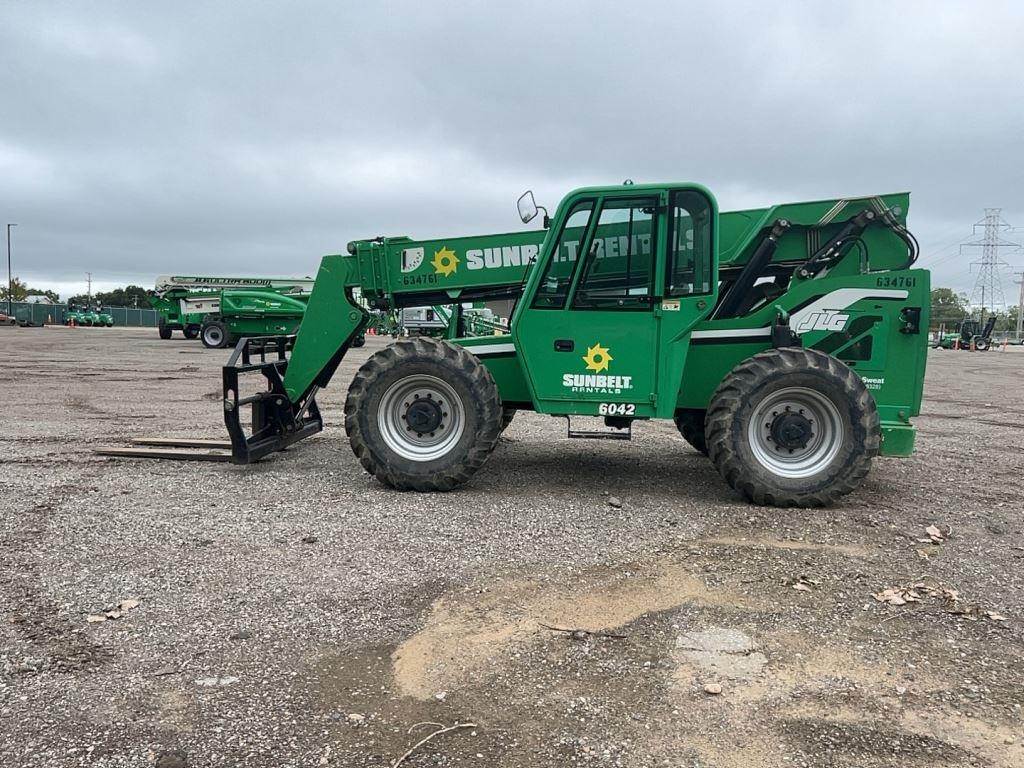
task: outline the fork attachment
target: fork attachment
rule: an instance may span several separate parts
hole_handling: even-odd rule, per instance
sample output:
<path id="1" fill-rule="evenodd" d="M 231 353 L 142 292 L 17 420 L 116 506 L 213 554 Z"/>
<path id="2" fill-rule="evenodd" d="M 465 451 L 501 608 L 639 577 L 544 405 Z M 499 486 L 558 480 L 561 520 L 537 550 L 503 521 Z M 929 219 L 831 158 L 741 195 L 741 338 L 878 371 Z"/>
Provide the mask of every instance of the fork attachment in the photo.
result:
<path id="1" fill-rule="evenodd" d="M 285 351 L 294 345 L 295 335 L 287 336 L 241 338 L 223 370 L 223 403 L 225 424 L 231 440 L 232 462 L 238 464 L 252 463 L 270 453 L 281 450 L 298 441 L 322 431 L 323 422 L 315 397 L 318 387 L 313 385 L 302 399 L 293 404 L 284 387 L 284 378 L 288 363 Z M 250 396 L 240 397 L 239 376 L 252 373 L 262 374 L 266 381 L 266 390 Z M 251 404 L 251 434 L 247 436 L 242 425 L 241 409 Z"/>

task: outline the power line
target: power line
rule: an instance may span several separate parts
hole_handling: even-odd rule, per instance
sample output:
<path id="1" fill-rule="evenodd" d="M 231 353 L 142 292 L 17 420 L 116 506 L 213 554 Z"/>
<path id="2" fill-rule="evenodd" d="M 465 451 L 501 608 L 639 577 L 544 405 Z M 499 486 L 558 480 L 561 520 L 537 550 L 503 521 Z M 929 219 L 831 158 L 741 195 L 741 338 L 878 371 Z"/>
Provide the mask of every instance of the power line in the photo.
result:
<path id="1" fill-rule="evenodd" d="M 969 236 L 961 236 L 941 246 L 933 248 L 929 248 L 930 254 L 922 258 L 922 263 L 927 262 L 931 264 L 937 263 L 932 260 L 966 241 Z M 955 256 L 959 255 L 959 251 L 950 255 Z"/>
<path id="2" fill-rule="evenodd" d="M 1011 266 L 1001 258 L 1001 249 L 1020 250 L 1020 244 L 1001 238 L 1000 233 L 1013 229 L 1001 216 L 1001 208 L 986 208 L 984 218 L 973 226 L 975 234 L 982 228 L 982 239 L 962 244 L 959 249 L 963 255 L 965 248 L 981 248 L 982 252 L 981 259 L 971 262 L 971 266 L 979 266 L 977 278 L 969 302 L 973 306 L 980 306 L 981 312 L 980 320 L 984 323 L 986 306 L 994 313 L 1006 310 L 1006 303 L 1003 291 L 1001 271 Z"/>

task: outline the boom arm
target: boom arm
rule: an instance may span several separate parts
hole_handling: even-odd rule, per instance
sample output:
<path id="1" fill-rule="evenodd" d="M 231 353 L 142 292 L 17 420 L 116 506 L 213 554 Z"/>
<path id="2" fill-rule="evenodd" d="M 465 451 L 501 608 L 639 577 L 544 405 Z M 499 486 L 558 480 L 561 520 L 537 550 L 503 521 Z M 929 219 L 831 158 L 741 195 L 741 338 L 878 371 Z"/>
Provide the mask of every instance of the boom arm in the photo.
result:
<path id="1" fill-rule="evenodd" d="M 521 291 L 526 273 L 538 253 L 547 232 L 543 231 L 416 241 L 403 237 L 350 242 L 347 255 L 324 256 L 289 360 L 283 354 L 291 340 L 279 338 L 277 357 L 267 360 L 265 351 L 257 353 L 249 339 L 241 340 L 223 374 L 225 420 L 232 442 L 232 459 L 237 463 L 248 463 L 322 429 L 322 421 L 314 399 L 319 388 L 326 387 L 353 341 L 370 322 L 370 315 L 354 297 L 355 289 L 375 309 L 452 303 L 485 297 L 514 297 Z M 266 390 L 250 396 L 240 395 L 240 374 L 259 373 L 266 378 Z M 252 435 L 247 437 L 242 427 L 241 408 L 252 405 Z"/>

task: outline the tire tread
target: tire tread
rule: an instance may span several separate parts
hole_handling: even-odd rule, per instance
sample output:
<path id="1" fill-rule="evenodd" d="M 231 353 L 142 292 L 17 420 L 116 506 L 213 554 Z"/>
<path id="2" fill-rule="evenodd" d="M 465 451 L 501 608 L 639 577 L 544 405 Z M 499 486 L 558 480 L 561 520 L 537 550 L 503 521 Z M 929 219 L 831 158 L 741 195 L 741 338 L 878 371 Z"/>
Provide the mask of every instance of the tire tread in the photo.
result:
<path id="1" fill-rule="evenodd" d="M 430 491 L 447 491 L 466 483 L 483 467 L 498 441 L 502 427 L 502 406 L 499 391 L 489 370 L 466 349 L 445 341 L 424 337 L 400 339 L 372 356 L 359 368 L 350 385 L 345 405 L 345 428 L 352 450 L 364 469 L 384 483 L 399 490 Z M 397 368 L 424 359 L 453 367 L 466 376 L 470 391 L 478 401 L 479 429 L 465 454 L 457 464 L 423 476 L 414 476 L 372 451 L 358 418 L 373 389 L 385 375 Z"/>
<path id="2" fill-rule="evenodd" d="M 835 358 L 819 351 L 800 348 L 781 348 L 762 352 L 740 363 L 722 381 L 712 397 L 705 421 L 705 431 L 709 455 L 721 475 L 730 486 L 755 504 L 788 507 L 817 507 L 829 505 L 858 487 L 870 469 L 872 459 L 879 453 L 881 442 L 880 422 L 874 399 L 858 375 L 850 368 Z M 862 448 L 855 450 L 849 466 L 826 487 L 803 492 L 781 489 L 764 482 L 752 471 L 739 453 L 732 433 L 738 412 L 754 393 L 758 385 L 768 377 L 778 372 L 781 368 L 787 375 L 808 369 L 821 371 L 834 380 L 852 401 L 850 412 L 858 415 L 851 423 L 853 444 Z"/>

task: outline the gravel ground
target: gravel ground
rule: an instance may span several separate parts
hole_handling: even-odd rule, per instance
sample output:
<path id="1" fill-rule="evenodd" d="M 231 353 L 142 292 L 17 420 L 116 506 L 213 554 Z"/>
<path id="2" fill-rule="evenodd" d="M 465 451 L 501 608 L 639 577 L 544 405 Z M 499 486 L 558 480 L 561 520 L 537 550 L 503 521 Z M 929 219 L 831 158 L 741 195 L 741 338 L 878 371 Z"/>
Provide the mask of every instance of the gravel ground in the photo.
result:
<path id="1" fill-rule="evenodd" d="M 0 764 L 6 766 L 391 766 L 409 747 L 443 725 L 468 724 L 417 747 L 404 766 L 1024 766 L 1024 581 L 1022 348 L 986 353 L 932 352 L 916 456 L 908 460 L 878 460 L 864 487 L 839 507 L 821 511 L 760 509 L 740 502 L 669 424 L 639 424 L 632 443 L 565 440 L 563 421 L 520 413 L 482 474 L 467 489 L 425 496 L 388 490 L 361 471 L 343 436 L 342 409 L 347 382 L 360 362 L 384 343 L 376 338 L 350 356 L 320 400 L 328 426 L 323 434 L 255 466 L 105 459 L 90 450 L 144 436 L 223 437 L 218 371 L 228 355 L 180 338 L 161 342 L 153 329 L 0 329 L 4 430 L 0 445 Z M 882 589 L 915 586 L 902 606 L 873 600 Z"/>

